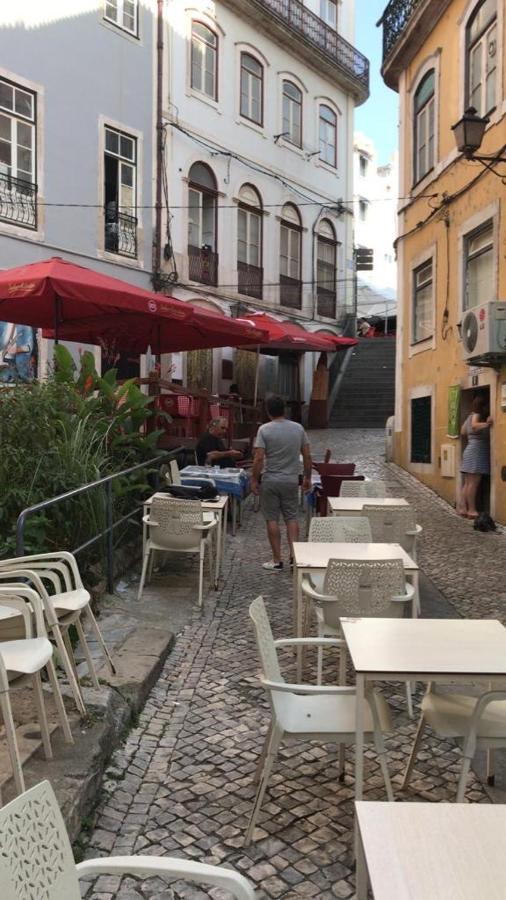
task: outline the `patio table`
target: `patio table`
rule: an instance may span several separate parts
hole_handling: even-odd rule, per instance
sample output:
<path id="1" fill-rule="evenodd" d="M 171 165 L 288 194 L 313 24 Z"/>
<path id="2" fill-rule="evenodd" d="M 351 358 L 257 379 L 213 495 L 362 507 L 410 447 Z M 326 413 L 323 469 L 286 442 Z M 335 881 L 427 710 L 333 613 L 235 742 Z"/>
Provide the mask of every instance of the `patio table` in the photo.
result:
<path id="1" fill-rule="evenodd" d="M 364 505 L 369 505 L 389 507 L 394 506 L 409 506 L 409 503 L 403 498 L 383 497 L 385 498 L 367 497 L 363 496 L 359 497 L 340 497 L 328 497 L 328 513 L 332 516 L 358 516 L 362 515 Z"/>
<path id="2" fill-rule="evenodd" d="M 341 618 L 341 625 L 351 661 L 356 672 L 356 749 L 355 800 L 361 800 L 363 791 L 364 741 L 363 705 L 367 682 L 433 682 L 440 683 L 490 681 L 506 685 L 506 630 L 498 620 L 350 618 Z"/>
<path id="3" fill-rule="evenodd" d="M 389 559 L 401 559 L 403 563 L 406 574 L 412 576 L 416 597 L 418 593 L 418 565 L 399 544 L 391 543 L 378 543 L 316 542 L 297 542 L 293 544 L 294 550 L 293 577 L 294 619 L 295 637 L 303 637 L 303 623 L 305 619 L 305 604 L 302 589 L 302 579 L 304 575 L 310 575 L 326 569 L 330 558 L 337 558 L 346 560 L 375 561 Z M 299 682 L 302 677 L 302 648 L 298 647 L 297 652 L 297 675 Z"/>
<path id="4" fill-rule="evenodd" d="M 481 897 L 491 900 L 504 900 L 506 893 L 504 879 L 504 858 L 506 854 L 506 809 L 504 805 L 483 804 L 362 802 L 355 803 L 358 829 L 357 900 L 366 900 L 368 881 L 375 900 L 472 900 Z"/>
<path id="5" fill-rule="evenodd" d="M 213 480 L 219 493 L 228 495 L 231 501 L 232 515 L 232 533 L 235 537 L 238 518 L 240 522 L 241 503 L 248 491 L 249 485 L 249 477 L 244 470 L 236 468 L 223 468 L 208 466 L 189 465 L 179 471 L 184 479 L 204 477 Z"/>
<path id="6" fill-rule="evenodd" d="M 217 587 L 222 564 L 224 558 L 226 535 L 226 525 L 227 521 L 226 512 L 228 504 L 228 496 L 220 496 L 213 500 L 200 501 L 204 512 L 204 521 L 208 521 L 212 518 L 218 518 L 218 526 L 216 530 L 216 549 L 215 572 L 215 586 Z M 144 502 L 143 517 L 149 512 L 153 497 L 150 497 Z M 147 536 L 147 525 L 143 522 L 143 554 Z M 167 493 L 167 497 L 172 496 Z"/>

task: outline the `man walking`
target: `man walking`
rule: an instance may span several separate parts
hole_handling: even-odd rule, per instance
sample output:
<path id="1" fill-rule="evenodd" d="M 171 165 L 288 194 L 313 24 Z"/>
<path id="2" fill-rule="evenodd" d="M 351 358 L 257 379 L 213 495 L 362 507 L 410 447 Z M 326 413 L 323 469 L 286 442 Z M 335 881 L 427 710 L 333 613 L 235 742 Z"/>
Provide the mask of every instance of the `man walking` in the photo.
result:
<path id="1" fill-rule="evenodd" d="M 251 485 L 253 493 L 260 494 L 261 508 L 266 520 L 267 532 L 272 552 L 272 560 L 263 564 L 265 570 L 282 570 L 283 564 L 281 557 L 281 533 L 279 523 L 280 513 L 285 521 L 290 552 L 290 563 L 293 558 L 293 543 L 299 539 L 299 528 L 297 518 L 300 463 L 300 454 L 303 459 L 303 490 L 308 491 L 311 487 L 311 468 L 312 464 L 309 443 L 306 433 L 301 425 L 285 418 L 285 403 L 280 397 L 271 397 L 265 402 L 270 421 L 259 428 L 256 436 Z"/>

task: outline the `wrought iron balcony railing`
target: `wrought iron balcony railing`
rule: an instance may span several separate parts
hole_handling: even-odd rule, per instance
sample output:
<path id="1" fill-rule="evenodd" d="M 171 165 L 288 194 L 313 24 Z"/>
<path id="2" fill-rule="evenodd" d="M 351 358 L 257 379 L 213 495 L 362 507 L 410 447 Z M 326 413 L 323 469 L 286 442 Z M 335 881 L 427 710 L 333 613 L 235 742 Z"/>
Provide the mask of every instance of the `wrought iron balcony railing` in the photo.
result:
<path id="1" fill-rule="evenodd" d="M 284 275 L 280 275 L 280 304 L 286 307 L 297 309 L 302 309 L 302 283 L 299 279 L 294 279 Z"/>
<path id="2" fill-rule="evenodd" d="M 189 267 L 189 279 L 201 283 L 213 286 L 217 286 L 218 266 L 218 255 L 205 245 L 201 248 L 189 245 L 188 247 Z"/>
<path id="3" fill-rule="evenodd" d="M 8 222 L 23 227 L 33 229 L 37 229 L 37 184 L 5 174 L 0 174 L 0 220 Z"/>
<path id="4" fill-rule="evenodd" d="M 336 295 L 335 291 L 328 290 L 319 286 L 317 289 L 317 315 L 335 319 L 336 313 Z"/>
<path id="5" fill-rule="evenodd" d="M 323 54 L 331 63 L 359 85 L 363 100 L 368 96 L 369 88 L 369 60 L 321 19 L 310 10 L 299 0 L 253 0 L 257 5 L 267 9 L 285 25 L 296 32 Z"/>
<path id="6" fill-rule="evenodd" d="M 125 213 L 119 212 L 113 217 L 106 216 L 105 229 L 105 249 L 109 252 L 131 258 L 137 258 L 137 229 L 138 221 L 136 217 Z"/>
<path id="7" fill-rule="evenodd" d="M 263 268 L 258 267 L 239 261 L 237 262 L 238 275 L 238 292 L 258 299 L 262 299 L 263 280 Z"/>
<path id="8" fill-rule="evenodd" d="M 383 13 L 381 20 L 383 28 L 383 63 L 385 62 L 398 40 L 402 35 L 406 28 L 413 13 L 423 0 L 390 0 Z"/>

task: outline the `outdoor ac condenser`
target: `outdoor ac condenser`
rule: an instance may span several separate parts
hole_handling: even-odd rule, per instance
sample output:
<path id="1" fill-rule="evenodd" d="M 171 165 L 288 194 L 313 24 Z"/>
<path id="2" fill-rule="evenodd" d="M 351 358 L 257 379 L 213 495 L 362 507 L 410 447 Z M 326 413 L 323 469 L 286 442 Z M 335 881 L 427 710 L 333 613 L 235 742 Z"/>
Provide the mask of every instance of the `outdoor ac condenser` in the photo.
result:
<path id="1" fill-rule="evenodd" d="M 506 301 L 491 301 L 486 304 L 467 310 L 464 314 L 461 329 L 464 359 L 471 360 L 486 356 L 506 354 Z"/>

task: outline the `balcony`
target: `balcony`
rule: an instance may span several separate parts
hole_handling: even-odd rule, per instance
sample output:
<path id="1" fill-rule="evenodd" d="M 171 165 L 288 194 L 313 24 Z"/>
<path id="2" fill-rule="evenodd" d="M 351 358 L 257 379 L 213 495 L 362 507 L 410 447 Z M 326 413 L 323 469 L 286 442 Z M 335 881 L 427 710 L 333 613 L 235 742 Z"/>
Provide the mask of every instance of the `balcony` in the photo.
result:
<path id="1" fill-rule="evenodd" d="M 321 19 L 307 8 L 301 0 L 222 0 L 236 15 L 242 15 L 254 22 L 255 26 L 268 34 L 296 57 L 300 57 L 308 64 L 349 92 L 357 104 L 363 103 L 369 95 L 369 60 Z"/>
<path id="2" fill-rule="evenodd" d="M 385 9 L 379 23 L 383 28 L 383 48 L 382 73 L 386 84 L 393 89 L 397 90 L 400 73 L 406 69 L 429 35 L 452 0 L 390 0 Z"/>
<path id="3" fill-rule="evenodd" d="M 240 261 L 237 262 L 238 275 L 238 292 L 257 299 L 262 299 L 263 277 L 263 269 Z"/>
<path id="4" fill-rule="evenodd" d="M 137 231 L 138 221 L 136 217 L 125 213 L 120 212 L 113 214 L 109 210 L 106 215 L 105 230 L 105 250 L 118 255 L 130 258 L 137 258 Z"/>
<path id="5" fill-rule="evenodd" d="M 336 296 L 335 291 L 331 291 L 324 288 L 318 287 L 317 290 L 317 315 L 325 317 L 335 319 L 336 315 Z"/>
<path id="6" fill-rule="evenodd" d="M 286 307 L 300 310 L 302 307 L 302 283 L 299 279 L 294 279 L 284 275 L 280 275 L 280 304 Z"/>
<path id="7" fill-rule="evenodd" d="M 189 245 L 188 250 L 189 270 L 188 274 L 191 281 L 213 286 L 217 286 L 218 264 L 218 254 L 214 253 L 206 244 L 201 248 Z"/>
<path id="8" fill-rule="evenodd" d="M 31 229 L 37 229 L 37 184 L 33 183 L 4 174 L 0 174 L 0 220 L 23 227 Z"/>

